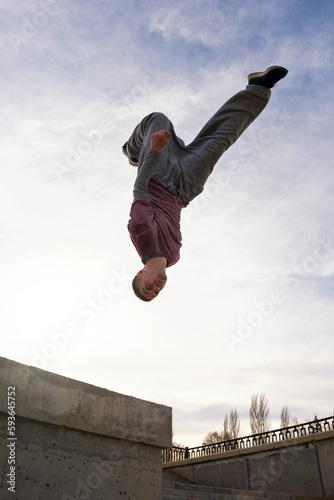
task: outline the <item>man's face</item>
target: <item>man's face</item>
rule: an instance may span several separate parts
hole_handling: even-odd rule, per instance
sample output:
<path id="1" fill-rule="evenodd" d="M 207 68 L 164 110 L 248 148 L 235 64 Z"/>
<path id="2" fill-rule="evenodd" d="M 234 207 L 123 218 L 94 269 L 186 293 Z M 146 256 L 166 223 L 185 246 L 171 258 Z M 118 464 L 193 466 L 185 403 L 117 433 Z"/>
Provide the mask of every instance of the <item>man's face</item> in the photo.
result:
<path id="1" fill-rule="evenodd" d="M 141 278 L 139 286 L 140 293 L 146 298 L 150 300 L 154 299 L 160 292 L 164 287 L 166 283 L 167 279 L 166 274 L 161 274 L 156 272 L 145 270 L 141 270 L 138 274 Z"/>

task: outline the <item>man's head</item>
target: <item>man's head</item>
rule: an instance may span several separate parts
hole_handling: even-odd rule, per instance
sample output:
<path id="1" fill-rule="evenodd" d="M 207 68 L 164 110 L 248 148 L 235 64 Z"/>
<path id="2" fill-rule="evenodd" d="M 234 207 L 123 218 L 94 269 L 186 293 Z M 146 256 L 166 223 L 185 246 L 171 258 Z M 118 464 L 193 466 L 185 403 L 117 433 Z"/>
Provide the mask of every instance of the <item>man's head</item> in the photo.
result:
<path id="1" fill-rule="evenodd" d="M 158 267 L 146 267 L 139 271 L 133 280 L 132 283 L 133 290 L 137 297 L 144 301 L 148 302 L 154 299 L 160 292 L 164 287 L 166 283 L 167 279 L 166 275 L 165 270 Z"/>

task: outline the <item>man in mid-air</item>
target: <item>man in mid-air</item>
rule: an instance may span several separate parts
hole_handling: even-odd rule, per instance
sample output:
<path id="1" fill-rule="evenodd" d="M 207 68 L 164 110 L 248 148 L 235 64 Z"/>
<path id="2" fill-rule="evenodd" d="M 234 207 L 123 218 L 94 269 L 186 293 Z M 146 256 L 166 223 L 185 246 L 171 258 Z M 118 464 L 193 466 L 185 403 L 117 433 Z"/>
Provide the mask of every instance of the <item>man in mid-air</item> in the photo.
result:
<path id="1" fill-rule="evenodd" d="M 150 113 L 136 127 L 128 141 L 123 145 L 123 151 L 131 165 L 139 166 L 133 192 L 134 196 L 128 226 L 131 239 L 144 265 L 134 278 L 132 284 L 135 293 L 142 301 L 150 301 L 156 297 L 164 287 L 167 280 L 166 269 L 179 261 L 182 236 L 180 229 L 181 210 L 203 191 L 204 186 L 215 165 L 224 152 L 235 142 L 266 106 L 271 96 L 271 89 L 276 83 L 287 75 L 288 70 L 279 66 L 271 66 L 266 71 L 248 74 L 248 86 L 230 99 L 216 112 L 191 143 L 187 145 L 176 135 L 171 121 L 162 113 Z"/>

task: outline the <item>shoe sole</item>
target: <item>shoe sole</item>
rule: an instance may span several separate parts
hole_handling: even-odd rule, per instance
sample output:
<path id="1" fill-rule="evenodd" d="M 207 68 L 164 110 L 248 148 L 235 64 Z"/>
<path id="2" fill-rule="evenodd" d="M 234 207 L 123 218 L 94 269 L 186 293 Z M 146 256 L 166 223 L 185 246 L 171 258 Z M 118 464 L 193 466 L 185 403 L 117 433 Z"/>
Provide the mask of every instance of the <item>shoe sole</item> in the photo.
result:
<path id="1" fill-rule="evenodd" d="M 124 149 L 122 147 L 122 150 L 123 154 L 127 157 L 128 161 L 129 162 L 131 166 L 135 166 L 136 167 L 138 166 L 138 162 L 134 162 L 128 155 Z"/>
<path id="2" fill-rule="evenodd" d="M 247 78 L 248 80 L 248 81 L 254 78 L 257 78 L 262 77 L 269 73 L 271 70 L 276 69 L 281 69 L 285 71 L 286 71 L 286 75 L 288 72 L 289 71 L 280 66 L 271 66 L 264 71 L 262 72 L 257 72 L 249 74 Z"/>

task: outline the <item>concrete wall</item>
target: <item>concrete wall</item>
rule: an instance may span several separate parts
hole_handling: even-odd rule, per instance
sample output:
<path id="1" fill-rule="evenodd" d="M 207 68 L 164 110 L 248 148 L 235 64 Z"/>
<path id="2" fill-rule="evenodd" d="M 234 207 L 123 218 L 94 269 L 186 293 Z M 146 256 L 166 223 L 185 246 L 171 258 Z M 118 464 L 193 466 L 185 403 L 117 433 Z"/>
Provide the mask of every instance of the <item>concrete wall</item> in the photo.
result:
<path id="1" fill-rule="evenodd" d="M 253 448 L 222 453 L 207 457 L 184 460 L 176 463 L 165 464 L 164 468 L 173 470 L 184 477 L 198 484 L 231 488 L 306 495 L 322 496 L 334 494 L 334 430 L 277 443 L 263 445 Z"/>
<path id="2" fill-rule="evenodd" d="M 138 500 L 161 499 L 161 455 L 162 449 L 172 445 L 172 412 L 171 408 L 113 392 L 5 359 L 0 357 L 0 497 L 20 500 L 47 499 L 67 500 L 72 499 L 134 499 Z M 15 394 L 8 398 L 8 387 L 15 387 Z M 15 401 L 15 416 L 13 404 L 8 408 L 8 402 Z M 15 482 L 14 492 L 7 490 Z M 15 431 L 13 435 L 9 435 L 8 422 L 11 430 Z"/>

